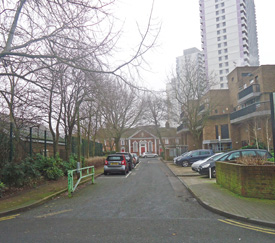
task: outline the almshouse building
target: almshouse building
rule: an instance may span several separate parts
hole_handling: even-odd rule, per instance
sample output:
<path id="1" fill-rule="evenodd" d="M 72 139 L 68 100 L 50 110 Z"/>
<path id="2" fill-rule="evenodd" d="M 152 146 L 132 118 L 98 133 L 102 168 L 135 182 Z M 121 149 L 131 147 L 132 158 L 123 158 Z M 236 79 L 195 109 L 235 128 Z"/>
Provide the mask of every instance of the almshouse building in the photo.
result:
<path id="1" fill-rule="evenodd" d="M 237 67 L 227 76 L 228 80 L 228 89 L 224 90 L 209 90 L 204 97 L 205 103 L 201 105 L 200 113 L 203 113 L 207 105 L 211 105 L 210 114 L 202 132 L 201 139 L 201 148 L 210 148 L 216 151 L 232 149 L 237 149 L 247 145 L 263 144 L 269 149 L 272 143 L 271 119 L 270 100 L 269 96 L 271 92 L 275 92 L 275 65 L 265 65 L 254 67 Z M 177 128 L 177 132 L 181 139 L 181 143 L 189 148 L 187 150 L 198 149 L 194 145 L 193 139 L 189 131 L 187 126 L 182 124 Z"/>

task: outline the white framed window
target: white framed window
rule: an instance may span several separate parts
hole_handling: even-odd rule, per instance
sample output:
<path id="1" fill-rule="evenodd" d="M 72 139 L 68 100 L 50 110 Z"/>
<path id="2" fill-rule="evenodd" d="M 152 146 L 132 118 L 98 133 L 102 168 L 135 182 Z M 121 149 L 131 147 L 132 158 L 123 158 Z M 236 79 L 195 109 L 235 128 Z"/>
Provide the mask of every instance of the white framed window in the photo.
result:
<path id="1" fill-rule="evenodd" d="M 169 144 L 169 139 L 167 138 L 165 138 L 165 144 Z"/>
<path id="2" fill-rule="evenodd" d="M 176 144 L 179 144 L 179 138 L 176 138 L 175 140 Z"/>
<path id="3" fill-rule="evenodd" d="M 121 145 L 125 145 L 125 139 L 121 139 Z"/>
<path id="4" fill-rule="evenodd" d="M 134 141 L 133 144 L 133 152 L 138 152 L 138 142 Z"/>
<path id="5" fill-rule="evenodd" d="M 148 152 L 153 152 L 153 142 L 151 141 L 149 141 L 148 146 Z"/>

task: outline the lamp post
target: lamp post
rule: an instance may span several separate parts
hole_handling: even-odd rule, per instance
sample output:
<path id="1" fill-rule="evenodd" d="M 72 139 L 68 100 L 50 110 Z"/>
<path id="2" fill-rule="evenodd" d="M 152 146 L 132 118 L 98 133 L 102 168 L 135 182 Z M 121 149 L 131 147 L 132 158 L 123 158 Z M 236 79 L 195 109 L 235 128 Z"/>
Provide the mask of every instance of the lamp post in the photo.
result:
<path id="1" fill-rule="evenodd" d="M 272 131 L 273 143 L 273 147 L 274 157 L 275 155 L 275 117 L 274 119 L 275 115 L 275 103 L 274 105 L 275 99 L 275 92 L 271 93 L 270 94 L 270 99 L 271 115 L 271 119 Z"/>

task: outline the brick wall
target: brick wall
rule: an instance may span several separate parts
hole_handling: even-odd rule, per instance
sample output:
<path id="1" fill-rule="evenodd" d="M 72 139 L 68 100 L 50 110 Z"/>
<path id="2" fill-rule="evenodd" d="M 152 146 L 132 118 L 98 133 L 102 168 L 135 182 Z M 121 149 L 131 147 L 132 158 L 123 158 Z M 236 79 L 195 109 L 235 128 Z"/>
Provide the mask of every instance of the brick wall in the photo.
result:
<path id="1" fill-rule="evenodd" d="M 223 187 L 239 195 L 252 198 L 275 199 L 275 165 L 252 166 L 248 166 L 230 163 L 220 162 L 216 162 L 217 183 Z"/>

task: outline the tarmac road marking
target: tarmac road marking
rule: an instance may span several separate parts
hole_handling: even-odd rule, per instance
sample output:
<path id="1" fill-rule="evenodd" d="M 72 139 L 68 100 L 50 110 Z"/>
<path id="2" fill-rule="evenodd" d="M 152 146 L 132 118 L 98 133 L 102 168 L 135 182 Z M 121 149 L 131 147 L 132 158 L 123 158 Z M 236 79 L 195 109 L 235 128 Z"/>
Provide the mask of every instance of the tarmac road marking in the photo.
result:
<path id="1" fill-rule="evenodd" d="M 13 215 L 0 218 L 0 221 L 3 221 L 13 219 L 20 215 L 21 214 L 15 214 L 17 215 Z"/>
<path id="2" fill-rule="evenodd" d="M 232 220 L 228 219 L 224 220 L 219 219 L 219 221 L 224 223 L 229 224 L 234 226 L 243 228 L 255 231 L 264 233 L 269 234 L 275 235 L 275 230 L 264 228 L 254 226 L 242 223 Z"/>
<path id="3" fill-rule="evenodd" d="M 38 216 L 35 217 L 38 218 L 45 218 L 49 216 L 52 216 L 60 214 L 67 212 L 73 211 L 71 210 L 73 209 L 67 209 L 69 210 L 64 210 L 56 212 L 51 213 Z"/>

